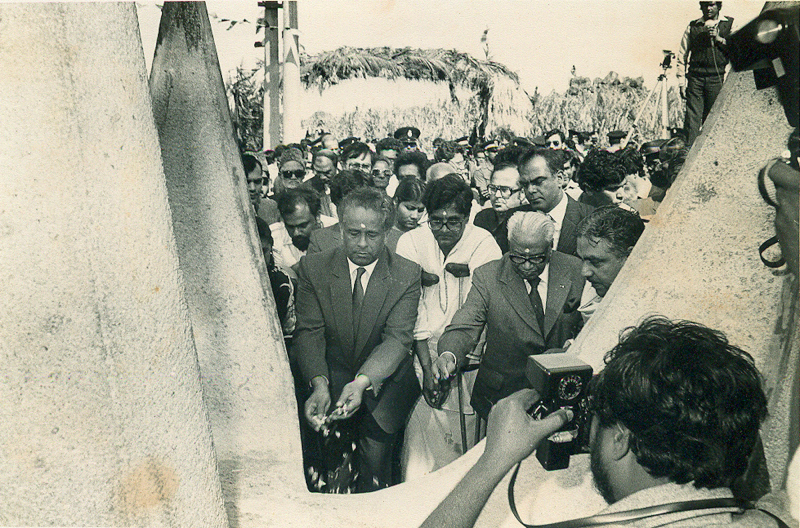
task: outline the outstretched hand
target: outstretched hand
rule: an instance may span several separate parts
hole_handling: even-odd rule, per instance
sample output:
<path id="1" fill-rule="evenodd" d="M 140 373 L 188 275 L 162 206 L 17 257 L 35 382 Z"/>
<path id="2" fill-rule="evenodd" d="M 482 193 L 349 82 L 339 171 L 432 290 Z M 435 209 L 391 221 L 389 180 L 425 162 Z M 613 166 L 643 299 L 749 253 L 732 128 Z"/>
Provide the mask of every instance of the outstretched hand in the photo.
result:
<path id="1" fill-rule="evenodd" d="M 311 396 L 305 401 L 305 416 L 311 426 L 315 431 L 319 431 L 325 424 L 326 420 L 326 414 L 331 403 L 330 394 L 326 384 L 317 386 Z"/>
<path id="2" fill-rule="evenodd" d="M 542 420 L 536 420 L 526 412 L 541 398 L 534 389 L 523 389 L 499 401 L 493 407 L 488 417 L 486 447 L 482 458 L 505 473 L 517 463 L 529 456 L 543 439 L 545 439 L 571 420 L 573 415 L 572 411 L 558 410 Z"/>

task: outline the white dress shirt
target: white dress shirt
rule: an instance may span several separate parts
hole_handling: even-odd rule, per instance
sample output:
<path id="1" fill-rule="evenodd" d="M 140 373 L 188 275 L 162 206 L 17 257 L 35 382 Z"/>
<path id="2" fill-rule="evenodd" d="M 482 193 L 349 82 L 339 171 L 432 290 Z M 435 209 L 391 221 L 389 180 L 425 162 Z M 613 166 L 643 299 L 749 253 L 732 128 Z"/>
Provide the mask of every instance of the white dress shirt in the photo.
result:
<path id="1" fill-rule="evenodd" d="M 365 271 L 362 275 L 361 280 L 361 284 L 364 292 L 366 292 L 369 280 L 377 263 L 377 259 L 368 265 L 362 266 L 355 264 L 347 258 L 349 268 L 351 288 L 351 293 L 355 288 L 355 282 L 357 275 L 357 269 L 360 267 L 365 269 Z"/>
<path id="2" fill-rule="evenodd" d="M 537 286 L 537 291 L 541 299 L 542 303 L 543 312 L 546 311 L 547 301 L 547 289 L 549 273 L 549 261 L 539 276 L 539 282 Z M 531 289 L 532 288 L 530 282 L 527 280 L 523 280 L 525 285 L 527 294 L 530 295 Z"/>
<path id="3" fill-rule="evenodd" d="M 553 245 L 553 249 L 557 249 L 559 241 L 560 234 L 567 207 L 568 201 L 566 194 L 562 192 L 562 198 L 560 201 L 549 213 L 545 213 L 553 222 L 554 226 Z"/>

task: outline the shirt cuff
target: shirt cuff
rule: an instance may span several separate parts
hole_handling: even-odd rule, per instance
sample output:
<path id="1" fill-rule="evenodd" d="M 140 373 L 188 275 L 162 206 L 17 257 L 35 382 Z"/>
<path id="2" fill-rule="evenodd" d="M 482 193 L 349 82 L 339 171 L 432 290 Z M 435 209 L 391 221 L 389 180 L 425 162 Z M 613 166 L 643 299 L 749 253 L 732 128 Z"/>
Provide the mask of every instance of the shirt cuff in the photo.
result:
<path id="1" fill-rule="evenodd" d="M 325 380 L 327 386 L 330 386 L 329 380 L 326 376 L 322 375 L 317 375 L 312 378 L 309 382 L 309 386 L 312 390 L 314 389 L 313 380 L 317 378 L 321 378 Z"/>

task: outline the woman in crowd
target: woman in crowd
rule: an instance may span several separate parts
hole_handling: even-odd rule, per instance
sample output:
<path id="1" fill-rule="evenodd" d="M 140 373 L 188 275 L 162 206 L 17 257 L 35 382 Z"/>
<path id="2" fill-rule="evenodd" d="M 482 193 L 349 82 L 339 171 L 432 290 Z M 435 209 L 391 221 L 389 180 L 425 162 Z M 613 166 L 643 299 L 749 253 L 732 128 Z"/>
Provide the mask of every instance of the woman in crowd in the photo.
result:
<path id="1" fill-rule="evenodd" d="M 394 199 L 396 214 L 394 228 L 404 233 L 409 231 L 418 227 L 422 221 L 425 214 L 425 207 L 422 201 L 425 190 L 425 183 L 415 177 L 406 177 L 399 182 L 394 194 Z"/>

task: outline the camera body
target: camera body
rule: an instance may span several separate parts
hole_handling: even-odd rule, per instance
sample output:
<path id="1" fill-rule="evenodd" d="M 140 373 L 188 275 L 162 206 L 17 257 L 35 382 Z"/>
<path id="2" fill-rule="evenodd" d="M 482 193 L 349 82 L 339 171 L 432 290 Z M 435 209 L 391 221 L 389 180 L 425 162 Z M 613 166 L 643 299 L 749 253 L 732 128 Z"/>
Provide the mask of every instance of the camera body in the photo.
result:
<path id="1" fill-rule="evenodd" d="M 526 376 L 531 385 L 540 395 L 540 401 L 532 408 L 531 413 L 534 418 L 540 419 L 560 409 L 569 409 L 573 411 L 573 419 L 552 436 L 542 441 L 537 448 L 536 457 L 547 471 L 568 468 L 570 455 L 588 452 L 590 421 L 591 416 L 588 403 L 589 387 L 593 373 L 592 367 L 571 354 L 563 353 L 529 355 L 526 370 Z"/>

